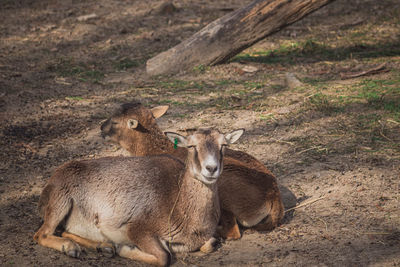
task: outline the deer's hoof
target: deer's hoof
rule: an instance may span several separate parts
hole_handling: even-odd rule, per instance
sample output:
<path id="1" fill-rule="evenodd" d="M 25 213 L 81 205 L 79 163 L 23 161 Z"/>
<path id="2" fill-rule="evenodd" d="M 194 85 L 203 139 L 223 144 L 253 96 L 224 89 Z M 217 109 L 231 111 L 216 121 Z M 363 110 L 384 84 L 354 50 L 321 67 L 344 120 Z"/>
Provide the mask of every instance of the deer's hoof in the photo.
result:
<path id="1" fill-rule="evenodd" d="M 111 258 L 115 256 L 116 252 L 116 250 L 114 246 L 108 243 L 101 243 L 96 249 L 97 251 L 101 253 L 105 256 L 109 258 Z"/>
<path id="2" fill-rule="evenodd" d="M 81 254 L 81 249 L 78 244 L 77 244 L 73 242 L 68 240 L 62 247 L 62 251 L 67 255 L 74 258 L 79 258 Z"/>
<path id="3" fill-rule="evenodd" d="M 200 249 L 200 251 L 207 254 L 212 252 L 216 250 L 217 247 L 219 242 L 218 241 L 216 238 L 210 238 Z"/>

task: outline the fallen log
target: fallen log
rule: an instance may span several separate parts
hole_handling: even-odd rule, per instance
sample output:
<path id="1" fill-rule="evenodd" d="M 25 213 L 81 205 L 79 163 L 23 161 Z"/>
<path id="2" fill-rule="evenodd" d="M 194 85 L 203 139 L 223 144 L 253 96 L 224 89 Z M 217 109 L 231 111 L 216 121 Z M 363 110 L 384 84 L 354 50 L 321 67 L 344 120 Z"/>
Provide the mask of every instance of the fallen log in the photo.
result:
<path id="1" fill-rule="evenodd" d="M 147 61 L 146 69 L 148 74 L 153 75 L 176 73 L 183 70 L 188 70 L 200 65 L 212 65 L 223 63 L 250 46 L 264 38 L 299 20 L 308 14 L 334 1 L 335 0 L 256 0 L 248 5 L 224 16 L 209 24 L 204 28 L 179 44 L 172 48 L 166 51 L 161 53 Z"/>

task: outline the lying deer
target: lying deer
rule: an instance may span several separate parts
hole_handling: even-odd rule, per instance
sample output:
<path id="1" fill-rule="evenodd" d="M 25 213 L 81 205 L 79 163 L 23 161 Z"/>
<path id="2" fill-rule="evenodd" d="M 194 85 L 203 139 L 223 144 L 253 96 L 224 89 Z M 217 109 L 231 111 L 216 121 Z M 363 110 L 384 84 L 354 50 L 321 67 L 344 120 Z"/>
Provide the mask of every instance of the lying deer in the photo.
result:
<path id="1" fill-rule="evenodd" d="M 73 161 L 65 164 L 58 168 L 48 182 L 40 197 L 39 206 L 44 222 L 33 238 L 41 245 L 65 252 L 69 256 L 78 257 L 81 252 L 78 244 L 91 248 L 108 248 L 114 243 L 120 256 L 157 265 L 164 266 L 169 264 L 169 252 L 202 250 L 211 253 L 214 234 L 220 217 L 220 207 L 217 193 L 218 189 L 217 182 L 223 168 L 223 157 L 225 146 L 236 141 L 242 135 L 243 129 L 224 135 L 215 130 L 198 130 L 193 135 L 186 137 L 173 133 L 166 133 L 169 139 L 188 151 L 184 164 L 179 160 L 167 155 L 143 157 L 110 157 L 91 160 Z M 62 223 L 66 232 L 60 237 L 54 235 L 55 228 Z"/>
<path id="2" fill-rule="evenodd" d="M 224 159 L 224 172 L 218 181 L 219 191 L 219 197 L 221 204 L 221 218 L 219 230 L 219 234 L 226 239 L 239 239 L 241 235 L 237 222 L 246 227 L 253 227 L 257 230 L 270 230 L 277 226 L 283 217 L 284 211 L 280 193 L 276 179 L 270 171 L 258 160 L 244 152 L 227 149 Z M 150 109 L 146 108 L 139 103 L 125 104 L 109 119 L 102 124 L 101 129 L 103 137 L 109 137 L 112 142 L 119 144 L 133 155 L 140 156 L 163 154 L 170 154 L 182 160 L 186 157 L 187 149 L 183 147 L 174 148 L 173 144 L 164 135 L 154 119 L 161 117 L 167 110 L 169 106 L 161 106 Z"/>

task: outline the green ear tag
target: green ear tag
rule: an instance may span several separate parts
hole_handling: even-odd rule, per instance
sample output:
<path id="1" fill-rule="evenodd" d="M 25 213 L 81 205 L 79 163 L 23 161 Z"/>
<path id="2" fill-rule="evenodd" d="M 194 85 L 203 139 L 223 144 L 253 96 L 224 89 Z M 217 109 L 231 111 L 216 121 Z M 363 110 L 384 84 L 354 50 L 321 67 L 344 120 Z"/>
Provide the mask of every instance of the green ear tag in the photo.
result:
<path id="1" fill-rule="evenodd" d="M 175 138 L 174 141 L 174 149 L 177 149 L 178 139 L 179 138 Z"/>

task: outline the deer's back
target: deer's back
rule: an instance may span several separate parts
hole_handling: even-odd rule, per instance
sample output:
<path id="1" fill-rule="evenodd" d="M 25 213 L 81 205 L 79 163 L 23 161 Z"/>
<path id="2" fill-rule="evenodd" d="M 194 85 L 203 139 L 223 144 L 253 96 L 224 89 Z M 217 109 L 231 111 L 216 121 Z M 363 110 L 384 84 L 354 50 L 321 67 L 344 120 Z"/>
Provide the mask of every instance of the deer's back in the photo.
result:
<path id="1" fill-rule="evenodd" d="M 73 161 L 65 164 L 56 170 L 43 191 L 39 204 L 42 211 L 44 207 L 51 207 L 52 203 L 48 202 L 48 199 L 59 199 L 65 196 L 72 201 L 75 209 L 79 209 L 84 216 L 91 220 L 111 221 L 116 225 L 121 225 L 133 217 L 142 217 L 149 213 L 157 207 L 162 207 L 161 203 L 168 203 L 173 195 L 176 194 L 179 175 L 183 168 L 182 162 L 167 155 L 147 157 L 111 157 L 92 160 Z"/>

